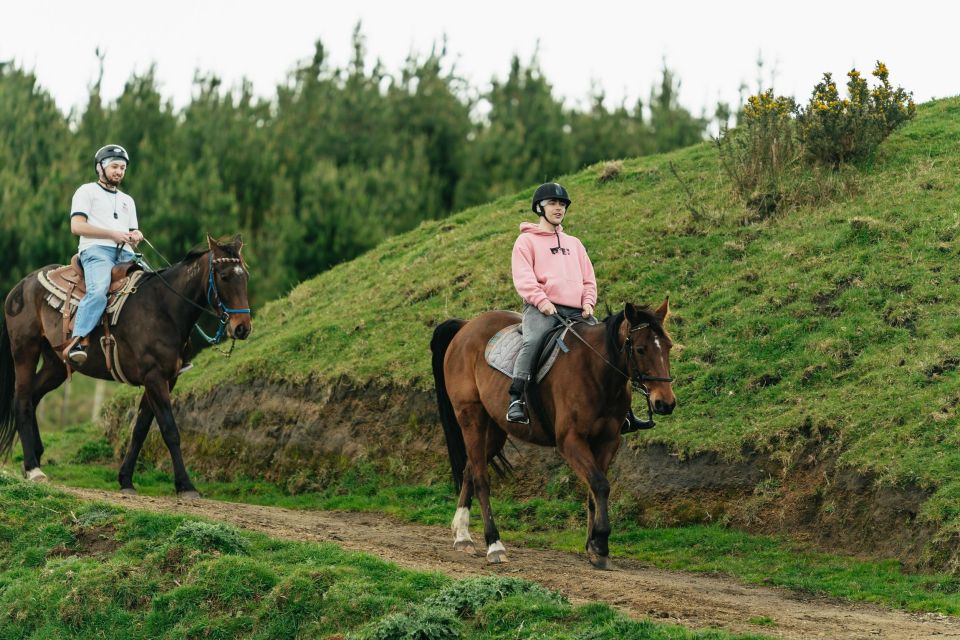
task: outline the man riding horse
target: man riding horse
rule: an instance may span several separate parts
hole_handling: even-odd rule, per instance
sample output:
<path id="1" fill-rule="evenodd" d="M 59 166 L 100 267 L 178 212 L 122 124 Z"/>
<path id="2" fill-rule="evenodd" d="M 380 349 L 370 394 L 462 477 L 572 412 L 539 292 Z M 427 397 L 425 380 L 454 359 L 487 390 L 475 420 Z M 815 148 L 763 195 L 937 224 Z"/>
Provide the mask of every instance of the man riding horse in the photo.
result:
<path id="1" fill-rule="evenodd" d="M 127 246 L 135 247 L 144 238 L 139 229 L 135 202 L 132 197 L 118 189 L 130 160 L 128 152 L 120 145 L 109 144 L 97 150 L 94 159 L 98 180 L 79 187 L 73 197 L 71 208 L 71 232 L 80 237 L 78 250 L 86 285 L 86 293 L 79 305 L 67 357 L 74 366 L 82 366 L 87 360 L 88 335 L 97 325 L 106 307 L 112 268 L 118 264 L 134 260 L 134 254 Z"/>

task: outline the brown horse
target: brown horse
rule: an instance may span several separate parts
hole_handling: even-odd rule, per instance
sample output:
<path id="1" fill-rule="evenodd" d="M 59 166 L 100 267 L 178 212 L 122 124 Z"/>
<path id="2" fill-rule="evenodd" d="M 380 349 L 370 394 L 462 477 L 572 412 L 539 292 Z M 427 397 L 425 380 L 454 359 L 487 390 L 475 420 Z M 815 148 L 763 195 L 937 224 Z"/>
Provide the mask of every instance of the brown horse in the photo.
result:
<path id="1" fill-rule="evenodd" d="M 502 328 L 521 321 L 517 313 L 498 311 L 484 313 L 469 321 L 449 320 L 436 327 L 431 344 L 433 369 L 440 413 L 459 501 L 452 525 L 455 549 L 474 554 L 474 544 L 469 532 L 469 512 L 474 493 L 480 501 L 489 563 L 505 562 L 506 553 L 493 519 L 490 504 L 488 466 L 500 455 L 508 435 L 530 443 L 555 447 L 588 488 L 588 515 L 586 548 L 590 562 L 598 568 L 608 568 L 608 507 L 609 483 L 605 475 L 620 446 L 622 426 L 631 401 L 632 386 L 647 395 L 648 405 L 656 414 L 671 414 L 676 403 L 670 379 L 669 356 L 672 342 L 665 328 L 669 302 L 665 301 L 657 310 L 626 304 L 624 310 L 595 325 L 577 324 L 574 337 L 564 338 L 570 352 L 562 354 L 533 393 L 540 394 L 529 424 L 508 423 L 505 417 L 510 379 L 487 364 L 483 353 L 490 338 Z"/>
<path id="2" fill-rule="evenodd" d="M 124 493 L 135 493 L 132 482 L 135 462 L 155 416 L 172 459 L 176 490 L 180 496 L 199 497 L 189 477 L 182 458 L 179 433 L 172 412 L 170 396 L 180 370 L 185 346 L 201 313 L 211 313 L 220 319 L 223 332 L 236 339 L 247 339 L 252 329 L 247 293 L 248 274 L 240 254 L 243 244 L 239 235 L 223 245 L 209 237 L 207 246 L 194 249 L 180 262 L 164 270 L 145 274 L 124 306 L 120 322 L 110 331 L 116 342 L 124 376 L 132 385 L 145 387 L 131 441 L 119 473 L 119 483 Z M 39 482 L 47 479 L 39 467 L 43 449 L 35 410 L 43 396 L 60 386 L 67 377 L 67 369 L 56 348 L 63 342 L 61 314 L 44 301 L 48 293 L 39 280 L 37 271 L 20 281 L 7 296 L 0 328 L 0 458 L 10 453 L 16 434 L 20 436 L 25 477 Z M 103 328 L 99 325 L 90 335 L 89 359 L 76 370 L 89 377 L 113 380 L 100 344 Z M 46 272 L 57 264 L 39 270 Z M 41 355 L 44 363 L 38 370 Z"/>

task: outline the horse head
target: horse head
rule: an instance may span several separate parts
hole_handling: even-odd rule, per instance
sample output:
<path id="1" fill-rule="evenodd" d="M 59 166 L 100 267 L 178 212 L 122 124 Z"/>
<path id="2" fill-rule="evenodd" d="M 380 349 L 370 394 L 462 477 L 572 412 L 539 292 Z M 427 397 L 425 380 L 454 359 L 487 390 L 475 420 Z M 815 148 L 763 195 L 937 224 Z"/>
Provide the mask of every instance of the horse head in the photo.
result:
<path id="1" fill-rule="evenodd" d="M 624 317 L 627 321 L 620 325 L 620 343 L 626 359 L 626 366 L 632 383 L 647 394 L 650 406 L 655 413 L 663 415 L 671 414 L 676 405 L 676 398 L 673 391 L 669 357 L 673 343 L 666 329 L 666 323 L 669 313 L 668 298 L 654 311 L 627 303 L 624 312 Z"/>
<path id="2" fill-rule="evenodd" d="M 228 318 L 227 330 L 229 337 L 242 340 L 248 338 L 252 330 L 252 325 L 247 291 L 248 277 L 247 266 L 241 255 L 243 243 L 239 233 L 228 242 L 219 242 L 208 235 L 209 265 L 207 299 L 215 309 Z"/>

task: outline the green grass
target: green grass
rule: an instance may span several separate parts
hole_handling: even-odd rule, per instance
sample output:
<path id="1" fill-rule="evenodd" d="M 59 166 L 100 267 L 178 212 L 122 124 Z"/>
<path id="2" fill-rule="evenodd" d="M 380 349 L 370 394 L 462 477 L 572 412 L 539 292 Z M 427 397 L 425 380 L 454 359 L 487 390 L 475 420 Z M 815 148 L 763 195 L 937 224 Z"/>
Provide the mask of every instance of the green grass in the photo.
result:
<path id="1" fill-rule="evenodd" d="M 345 552 L 333 545 L 285 542 L 192 518 L 129 511 L 108 505 L 82 502 L 48 487 L 16 481 L 0 473 L 0 640 L 31 638 L 280 638 L 535 638 L 667 640 L 749 638 L 716 631 L 694 632 L 673 626 L 633 621 L 600 603 L 574 607 L 560 595 L 531 583 L 507 577 L 486 577 L 455 581 L 442 575 L 408 571 L 366 555 Z"/>
<path id="2" fill-rule="evenodd" d="M 820 553 L 785 537 L 749 535 L 717 524 L 674 528 L 642 528 L 633 519 L 629 500 L 614 500 L 610 508 L 613 531 L 610 541 L 612 557 L 638 560 L 658 568 L 726 575 L 748 584 L 775 585 L 812 594 L 875 603 L 887 607 L 960 615 L 960 580 L 948 574 L 916 574 L 904 572 L 897 561 L 867 560 L 836 554 Z M 323 491 L 294 494 L 270 482 L 248 479 L 227 482 L 208 481 L 194 472 L 193 477 L 206 498 L 296 509 L 367 511 L 385 513 L 407 522 L 442 526 L 437 535 L 445 535 L 456 504 L 451 485 L 445 482 L 426 486 L 412 486 L 386 478 L 368 463 L 358 464 Z M 584 504 L 576 486 L 560 483 L 547 487 L 543 497 L 522 499 L 513 495 L 509 482 L 495 483 L 492 505 L 505 544 L 582 553 L 585 534 Z M 63 462 L 44 467 L 55 480 L 73 487 L 117 490 L 116 460 L 105 462 Z M 48 435 L 48 450 L 66 460 L 101 436 L 90 423 Z M 168 496 L 173 492 L 172 475 L 142 464 L 135 477 L 137 489 L 143 495 Z M 476 503 L 471 517 L 476 532 L 482 524 Z M 12 473 L 15 466 L 8 464 L 0 469 Z"/>
<path id="3" fill-rule="evenodd" d="M 845 467 L 874 474 L 880 484 L 911 484 L 930 491 L 919 521 L 940 529 L 943 536 L 960 535 L 960 437 L 956 428 L 960 398 L 960 325 L 955 320 L 960 292 L 960 98 L 921 104 L 916 119 L 895 132 L 857 175 L 852 195 L 744 225 L 745 211 L 722 178 L 714 149 L 708 143 L 668 154 L 626 161 L 617 179 L 598 183 L 599 165 L 562 179 L 574 198 L 567 227 L 587 245 L 597 270 L 601 303 L 618 310 L 625 301 L 658 303 L 669 293 L 674 314 L 671 327 L 679 348 L 672 359 L 679 410 L 637 441 L 666 444 L 681 455 L 711 450 L 733 460 L 747 450 L 766 453 L 789 464 L 798 446 L 812 438 L 831 442 Z M 428 346 L 433 325 L 449 316 L 469 317 L 485 309 L 520 307 L 509 276 L 509 253 L 520 222 L 527 219 L 529 190 L 434 222 L 388 240 L 365 255 L 298 286 L 288 296 L 258 309 L 253 336 L 228 361 L 212 353 L 197 358 L 204 375 L 185 377 L 175 393 L 201 395 L 217 387 L 257 380 L 286 387 L 346 380 L 362 386 L 427 389 L 431 386 Z M 703 215 L 689 213 L 685 193 L 667 167 L 671 161 L 689 183 Z M 134 392 L 126 391 L 111 404 L 114 413 L 131 406 Z"/>

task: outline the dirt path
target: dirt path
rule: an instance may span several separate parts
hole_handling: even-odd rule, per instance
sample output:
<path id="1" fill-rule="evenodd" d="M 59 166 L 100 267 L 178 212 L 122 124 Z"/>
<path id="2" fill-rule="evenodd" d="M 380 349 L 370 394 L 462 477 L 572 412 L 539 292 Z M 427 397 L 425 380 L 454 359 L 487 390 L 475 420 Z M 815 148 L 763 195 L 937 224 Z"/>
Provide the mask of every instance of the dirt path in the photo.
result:
<path id="1" fill-rule="evenodd" d="M 811 638 L 917 640 L 927 638 L 960 638 L 960 619 L 933 614 L 915 614 L 823 599 L 779 589 L 743 586 L 730 579 L 653 569 L 636 562 L 617 560 L 614 571 L 604 572 L 592 569 L 581 555 L 508 546 L 509 563 L 490 566 L 481 555 L 469 556 L 452 550 L 452 534 L 445 528 L 404 524 L 377 514 L 301 511 L 208 500 L 178 501 L 172 498 L 128 497 L 112 492 L 61 487 L 66 491 L 83 499 L 105 501 L 128 508 L 169 513 L 177 512 L 229 522 L 239 527 L 290 540 L 331 542 L 350 550 L 368 553 L 411 569 L 442 572 L 453 577 L 486 574 L 504 574 L 531 580 L 562 593 L 573 602 L 603 601 L 637 618 L 650 618 L 694 628 L 720 628 L 735 632 L 761 633 L 775 637 L 807 640 Z M 748 620 L 765 617 L 774 620 L 775 626 L 750 625 Z"/>

